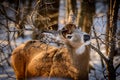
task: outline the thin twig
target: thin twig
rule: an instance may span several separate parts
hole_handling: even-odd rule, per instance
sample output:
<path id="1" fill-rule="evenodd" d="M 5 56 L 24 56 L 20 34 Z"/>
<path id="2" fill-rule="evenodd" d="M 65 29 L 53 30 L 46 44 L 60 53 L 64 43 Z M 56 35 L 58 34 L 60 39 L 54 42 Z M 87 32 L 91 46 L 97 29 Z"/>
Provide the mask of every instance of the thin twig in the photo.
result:
<path id="1" fill-rule="evenodd" d="M 115 68 L 115 72 L 120 66 L 120 64 L 118 64 Z"/>
<path id="2" fill-rule="evenodd" d="M 89 46 L 93 49 L 103 58 L 106 63 L 108 63 L 109 59 L 106 58 L 101 51 L 92 45 L 90 44 Z"/>

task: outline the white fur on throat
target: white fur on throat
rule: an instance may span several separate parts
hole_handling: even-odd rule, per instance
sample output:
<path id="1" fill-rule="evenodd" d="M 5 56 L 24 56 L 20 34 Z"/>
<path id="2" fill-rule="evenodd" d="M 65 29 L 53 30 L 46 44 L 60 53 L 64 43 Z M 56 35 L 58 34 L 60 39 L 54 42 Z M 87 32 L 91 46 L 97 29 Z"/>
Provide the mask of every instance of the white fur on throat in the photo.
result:
<path id="1" fill-rule="evenodd" d="M 81 46 L 76 49 L 76 54 L 80 55 L 84 53 L 85 49 L 85 46 L 90 44 L 90 41 L 85 42 L 82 46 Z"/>

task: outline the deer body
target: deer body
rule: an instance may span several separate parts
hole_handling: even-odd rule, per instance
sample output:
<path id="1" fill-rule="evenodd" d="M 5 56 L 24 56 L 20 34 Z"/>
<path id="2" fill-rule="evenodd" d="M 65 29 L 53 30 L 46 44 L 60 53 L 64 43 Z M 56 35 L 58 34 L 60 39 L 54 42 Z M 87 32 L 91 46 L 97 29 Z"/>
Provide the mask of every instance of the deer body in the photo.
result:
<path id="1" fill-rule="evenodd" d="M 35 77 L 56 77 L 71 78 L 75 80 L 88 80 L 89 56 L 89 47 L 87 46 L 85 46 L 85 50 L 81 53 L 76 53 L 76 49 L 78 49 L 83 43 L 79 40 L 77 39 L 77 35 L 74 40 L 74 37 L 70 40 L 63 38 L 64 44 L 65 42 L 66 47 L 60 47 L 60 48 L 48 45 L 48 44 L 43 43 L 39 41 L 28 41 L 28 42 L 17 47 L 13 52 L 11 58 L 11 63 L 16 75 L 16 77 L 18 80 L 30 78 Z"/>

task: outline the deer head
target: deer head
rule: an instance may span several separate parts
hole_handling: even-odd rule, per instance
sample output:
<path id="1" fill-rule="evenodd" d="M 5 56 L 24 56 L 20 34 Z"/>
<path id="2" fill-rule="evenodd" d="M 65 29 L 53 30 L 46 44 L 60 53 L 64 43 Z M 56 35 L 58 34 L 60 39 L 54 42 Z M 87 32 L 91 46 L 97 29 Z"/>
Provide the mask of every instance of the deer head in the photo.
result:
<path id="1" fill-rule="evenodd" d="M 60 34 L 60 37 L 61 39 L 68 48 L 69 50 L 69 48 L 74 49 L 76 50 L 76 54 L 80 54 L 84 52 L 85 48 L 86 45 L 90 44 L 90 36 L 86 33 L 81 31 L 81 29 L 77 27 L 73 24 L 67 24 L 62 30 Z"/>

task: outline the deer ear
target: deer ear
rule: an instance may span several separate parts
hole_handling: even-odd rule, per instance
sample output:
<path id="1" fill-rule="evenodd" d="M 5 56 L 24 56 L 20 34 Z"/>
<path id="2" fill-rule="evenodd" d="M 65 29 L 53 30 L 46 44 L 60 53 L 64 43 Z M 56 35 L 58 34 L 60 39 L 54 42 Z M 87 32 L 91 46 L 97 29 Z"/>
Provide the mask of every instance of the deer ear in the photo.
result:
<path id="1" fill-rule="evenodd" d="M 77 27 L 81 30 L 80 31 L 82 30 L 81 27 Z"/>
<path id="2" fill-rule="evenodd" d="M 71 9 L 68 17 L 68 20 L 65 22 L 70 23 L 75 23 L 76 16 L 74 14 L 72 10 Z"/>
<path id="3" fill-rule="evenodd" d="M 77 24 L 76 26 L 76 29 L 79 29 L 81 31 L 82 30 L 81 27 L 80 28 Z"/>

